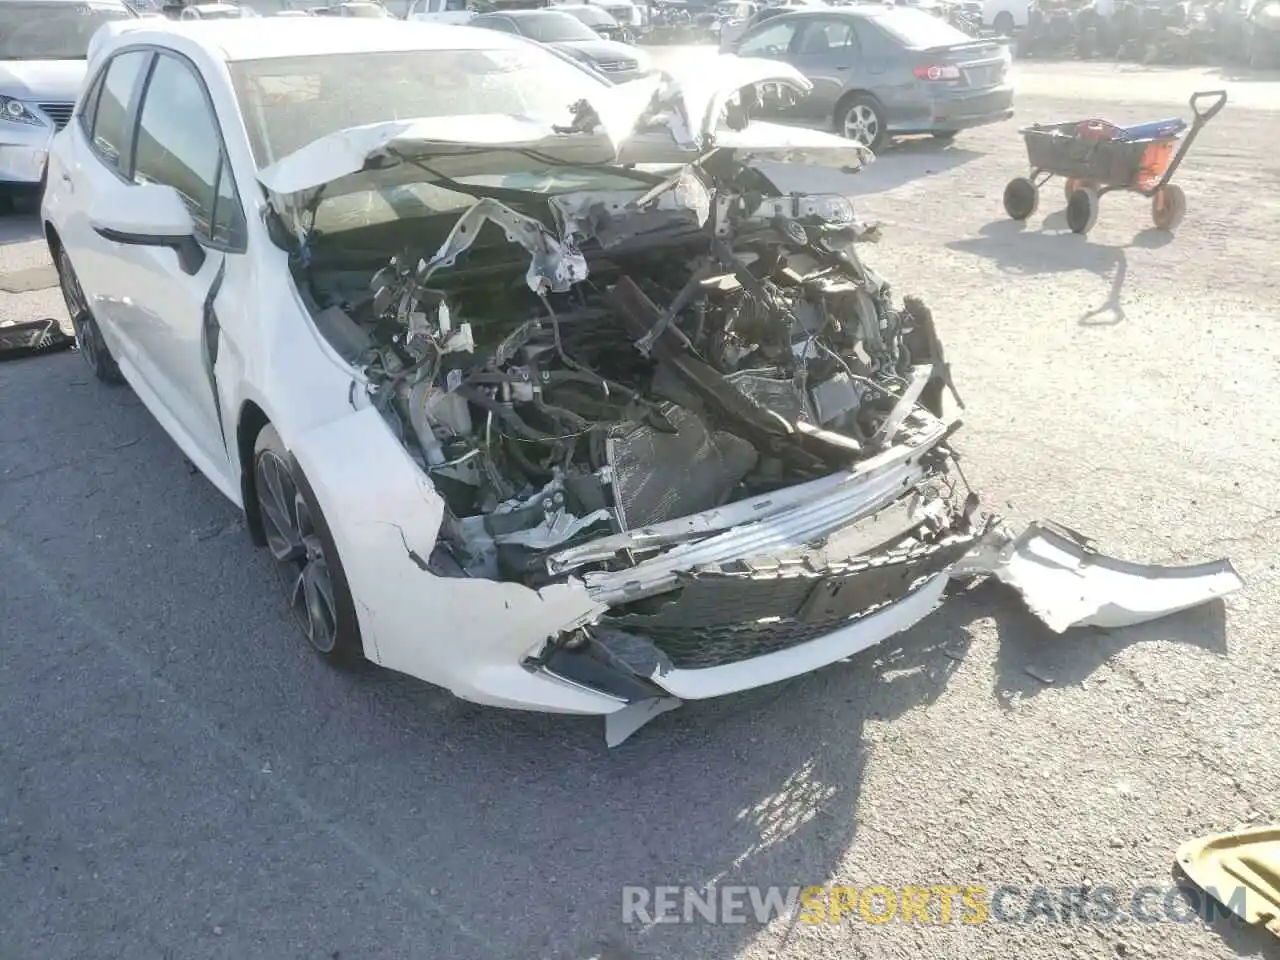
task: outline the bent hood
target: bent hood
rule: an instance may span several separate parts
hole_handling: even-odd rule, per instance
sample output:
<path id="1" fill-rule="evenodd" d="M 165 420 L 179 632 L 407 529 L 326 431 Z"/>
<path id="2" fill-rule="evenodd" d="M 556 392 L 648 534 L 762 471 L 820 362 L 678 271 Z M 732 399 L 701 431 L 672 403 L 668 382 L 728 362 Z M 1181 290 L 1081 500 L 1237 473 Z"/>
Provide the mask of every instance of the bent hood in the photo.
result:
<path id="1" fill-rule="evenodd" d="M 734 148 L 746 159 L 817 163 L 826 166 L 857 168 L 871 158 L 866 148 L 824 132 L 758 122 L 749 123 L 741 130 L 716 130 L 730 98 L 740 89 L 760 84 L 781 84 L 807 94 L 812 85 L 794 68 L 772 61 L 725 55 L 714 68 L 689 77 L 649 76 L 613 87 L 601 86 L 590 98 L 593 116 L 570 129 L 527 117 L 507 115 L 448 116 L 384 122 L 348 128 L 320 138 L 259 171 L 258 179 L 283 211 L 309 208 L 322 191 L 328 196 L 408 182 L 545 169 L 549 162 L 573 166 L 608 164 L 676 164 L 693 162 L 711 148 Z"/>

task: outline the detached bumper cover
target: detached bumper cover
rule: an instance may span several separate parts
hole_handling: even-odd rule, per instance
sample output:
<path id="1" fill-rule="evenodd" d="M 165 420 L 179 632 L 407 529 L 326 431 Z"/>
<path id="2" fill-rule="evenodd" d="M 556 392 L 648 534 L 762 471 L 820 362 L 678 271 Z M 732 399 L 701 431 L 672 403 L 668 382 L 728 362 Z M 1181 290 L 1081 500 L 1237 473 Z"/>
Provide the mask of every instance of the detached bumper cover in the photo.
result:
<path id="1" fill-rule="evenodd" d="M 729 643 L 721 633 L 708 634 L 698 622 L 700 605 L 684 598 L 671 606 L 690 617 L 683 638 L 659 613 L 648 626 L 634 616 L 613 621 L 634 631 L 614 653 L 617 663 L 633 666 L 636 644 L 651 643 L 645 678 L 660 694 L 631 703 L 606 719 L 606 740 L 615 746 L 649 720 L 687 700 L 704 699 L 784 680 L 847 658 L 915 625 L 941 603 L 949 580 L 991 576 L 1017 589 L 1032 612 L 1058 634 L 1074 627 L 1122 627 L 1154 620 L 1232 594 L 1244 585 L 1228 560 L 1178 567 L 1129 563 L 1097 553 L 1086 538 L 1050 523 L 1035 523 L 1016 538 L 1001 526 L 991 525 L 982 536 L 941 544 L 904 562 L 868 565 L 846 578 L 824 576 L 814 588 L 790 592 L 806 598 L 791 614 L 737 623 L 738 643 Z M 744 593 L 733 606 L 747 618 L 758 614 Z M 616 635 L 601 637 L 605 646 L 618 640 Z M 771 599 L 790 599 L 781 589 Z M 838 597 L 846 591 L 853 595 L 843 602 Z"/>
<path id="2" fill-rule="evenodd" d="M 1018 590 L 1033 613 L 1059 634 L 1072 627 L 1122 627 L 1150 621 L 1203 604 L 1242 589 L 1243 582 L 1228 560 L 1178 567 L 1129 563 L 1097 553 L 1084 537 L 1056 525 L 1035 522 L 1016 539 L 998 530 L 953 570 L 953 577 L 987 573 Z"/>

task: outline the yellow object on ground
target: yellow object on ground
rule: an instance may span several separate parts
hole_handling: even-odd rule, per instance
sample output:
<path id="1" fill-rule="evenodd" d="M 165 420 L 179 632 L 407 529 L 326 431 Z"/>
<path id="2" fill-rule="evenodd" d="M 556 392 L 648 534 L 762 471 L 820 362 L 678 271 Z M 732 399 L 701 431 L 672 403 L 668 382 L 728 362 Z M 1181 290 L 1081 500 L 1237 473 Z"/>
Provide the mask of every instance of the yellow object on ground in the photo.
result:
<path id="1" fill-rule="evenodd" d="M 1194 882 L 1250 924 L 1264 924 L 1269 932 L 1280 937 L 1280 826 L 1269 826 L 1204 837 L 1184 843 L 1177 851 L 1178 864 Z M 1231 895 L 1242 888 L 1246 891 L 1243 899 Z"/>

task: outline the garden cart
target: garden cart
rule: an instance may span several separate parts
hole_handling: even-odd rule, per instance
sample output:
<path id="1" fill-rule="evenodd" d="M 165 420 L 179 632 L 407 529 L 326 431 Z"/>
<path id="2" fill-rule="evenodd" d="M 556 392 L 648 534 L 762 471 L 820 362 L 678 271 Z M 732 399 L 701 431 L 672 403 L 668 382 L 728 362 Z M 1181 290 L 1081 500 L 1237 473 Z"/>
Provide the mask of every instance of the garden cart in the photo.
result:
<path id="1" fill-rule="evenodd" d="M 1190 125 L 1178 117 L 1122 128 L 1098 119 L 1034 125 L 1022 129 L 1031 170 L 1029 177 L 1018 177 L 1007 183 L 1003 198 L 1005 210 L 1012 219 L 1024 222 L 1037 211 L 1040 188 L 1055 175 L 1064 178 L 1067 224 L 1077 234 L 1087 234 L 1097 221 L 1100 197 L 1115 190 L 1133 191 L 1152 200 L 1152 219 L 1157 228 L 1173 231 L 1186 213 L 1186 196 L 1181 188 L 1170 181 L 1202 128 L 1227 104 L 1226 91 L 1202 91 L 1191 95 L 1190 104 L 1194 117 Z"/>

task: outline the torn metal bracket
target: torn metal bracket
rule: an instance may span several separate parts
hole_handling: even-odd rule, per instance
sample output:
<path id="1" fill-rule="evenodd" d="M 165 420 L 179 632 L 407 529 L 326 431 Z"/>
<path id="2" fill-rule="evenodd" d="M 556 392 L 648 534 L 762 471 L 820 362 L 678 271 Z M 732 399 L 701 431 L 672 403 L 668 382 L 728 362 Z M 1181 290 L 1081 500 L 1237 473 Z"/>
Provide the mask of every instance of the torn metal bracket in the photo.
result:
<path id="1" fill-rule="evenodd" d="M 691 303 L 698 293 L 702 284 L 715 273 L 709 264 L 705 264 L 696 269 L 669 306 L 644 336 L 635 341 L 635 346 L 645 357 L 649 357 L 656 341 L 670 326 L 681 311 Z M 687 337 L 677 328 L 671 328 L 686 348 L 693 349 Z"/>
<path id="2" fill-rule="evenodd" d="M 909 413 L 914 409 L 917 401 L 932 377 L 933 365 L 920 365 L 912 368 L 907 386 L 873 438 L 880 447 L 885 447 L 891 444 Z"/>
<path id="3" fill-rule="evenodd" d="M 586 258 L 573 245 L 559 242 L 539 220 L 521 214 L 492 198 L 482 198 L 461 214 L 435 256 L 419 265 L 418 284 L 423 286 L 437 270 L 454 265 L 458 256 L 469 249 L 477 239 L 485 222 L 493 222 L 504 230 L 508 241 L 518 244 L 532 255 L 526 279 L 531 290 L 540 295 L 548 292 L 565 292 L 587 276 Z"/>

